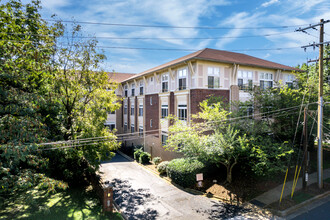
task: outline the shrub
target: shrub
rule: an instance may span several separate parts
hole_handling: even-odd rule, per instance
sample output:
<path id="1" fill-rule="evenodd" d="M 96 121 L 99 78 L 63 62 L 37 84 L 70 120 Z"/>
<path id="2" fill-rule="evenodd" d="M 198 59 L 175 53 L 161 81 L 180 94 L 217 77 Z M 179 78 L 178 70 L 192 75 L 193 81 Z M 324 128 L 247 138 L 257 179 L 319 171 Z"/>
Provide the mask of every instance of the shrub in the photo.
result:
<path id="1" fill-rule="evenodd" d="M 156 158 L 152 158 L 154 159 L 152 160 L 155 165 L 156 165 L 160 164 L 161 160 L 161 157 L 154 157 Z"/>
<path id="2" fill-rule="evenodd" d="M 167 173 L 173 182 L 178 184 L 184 187 L 188 187 L 194 185 L 196 182 L 196 174 L 202 172 L 205 167 L 205 165 L 201 162 L 196 160 L 184 158 L 178 158 L 180 159 L 175 159 L 169 162 L 168 166 L 167 167 Z"/>
<path id="3" fill-rule="evenodd" d="M 146 152 L 142 152 L 140 155 L 139 160 L 140 163 L 144 164 L 149 163 L 150 159 L 151 159 L 151 155 L 150 154 Z"/>
<path id="4" fill-rule="evenodd" d="M 134 159 L 137 161 L 139 161 L 140 155 L 144 152 L 140 149 L 136 149 L 134 153 Z"/>
<path id="5" fill-rule="evenodd" d="M 169 161 L 164 161 L 160 163 L 157 167 L 158 172 L 161 174 L 161 175 L 166 173 L 167 171 L 167 167 L 169 163 Z"/>

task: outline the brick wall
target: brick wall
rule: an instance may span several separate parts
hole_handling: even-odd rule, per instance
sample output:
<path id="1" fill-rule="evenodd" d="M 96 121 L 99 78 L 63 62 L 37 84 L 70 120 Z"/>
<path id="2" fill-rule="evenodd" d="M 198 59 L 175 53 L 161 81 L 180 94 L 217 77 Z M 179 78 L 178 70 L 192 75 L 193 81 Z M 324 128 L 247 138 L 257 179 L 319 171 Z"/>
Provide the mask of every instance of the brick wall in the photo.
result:
<path id="1" fill-rule="evenodd" d="M 191 90 L 190 91 L 190 95 L 191 105 L 190 110 L 191 108 L 191 114 L 195 114 L 200 111 L 199 103 L 211 96 L 211 95 L 215 96 L 219 96 L 223 97 L 224 102 L 227 103 L 229 102 L 229 94 L 230 94 L 229 90 L 221 90 L 203 89 L 193 89 Z"/>
<path id="2" fill-rule="evenodd" d="M 123 119 L 124 121 L 123 116 L 123 101 L 118 101 L 121 105 L 121 107 L 120 108 L 116 110 L 116 125 L 117 133 L 119 134 L 123 133 L 123 122 L 124 124 Z"/>
<path id="3" fill-rule="evenodd" d="M 147 131 L 159 129 L 159 117 L 160 119 L 159 110 L 159 98 L 158 94 L 152 94 L 150 95 L 145 95 L 144 105 L 146 109 L 145 110 L 145 130 Z M 150 103 L 150 99 L 152 96 L 152 106 Z M 150 120 L 152 120 L 152 127 L 150 127 Z M 155 133 L 159 133 L 157 130 Z"/>
<path id="4" fill-rule="evenodd" d="M 127 101 L 127 132 L 130 133 L 131 124 L 130 121 L 130 107 L 131 107 L 130 103 L 130 99 L 128 96 Z"/>
<path id="5" fill-rule="evenodd" d="M 175 101 L 174 92 L 170 92 L 169 103 L 169 115 L 175 115 Z M 169 124 L 170 126 L 173 125 L 173 120 L 170 120 Z"/>
<path id="6" fill-rule="evenodd" d="M 139 128 L 138 123 L 138 114 L 139 108 L 137 98 L 137 96 L 135 96 L 135 100 L 134 107 L 135 108 L 134 111 L 134 118 L 135 132 L 139 131 L 138 130 L 138 126 Z"/>

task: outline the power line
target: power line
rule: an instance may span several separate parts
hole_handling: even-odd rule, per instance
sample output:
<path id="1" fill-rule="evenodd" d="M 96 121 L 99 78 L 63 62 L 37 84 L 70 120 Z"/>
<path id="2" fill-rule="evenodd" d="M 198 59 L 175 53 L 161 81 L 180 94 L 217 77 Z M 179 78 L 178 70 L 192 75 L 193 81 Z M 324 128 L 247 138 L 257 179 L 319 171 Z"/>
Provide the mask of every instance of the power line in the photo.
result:
<path id="1" fill-rule="evenodd" d="M 233 37 L 229 36 L 208 37 L 116 37 L 96 36 L 59 36 L 61 37 L 65 37 L 87 39 L 101 39 L 122 40 L 168 40 L 185 39 L 198 40 L 198 39 L 202 40 L 207 39 L 220 39 L 245 38 L 264 37 L 280 35 L 292 33 L 292 31 L 288 32 L 284 32 L 268 34 L 260 35 L 249 35 Z M 14 35 L 23 36 L 30 36 L 51 37 L 57 37 L 54 35 L 45 35 L 41 34 L 25 33 L 2 32 L 0 32 L 0 34 Z"/>
<path id="2" fill-rule="evenodd" d="M 143 24 L 139 24 L 117 23 L 100 22 L 86 21 L 68 20 L 54 19 L 42 19 L 42 20 L 50 22 L 72 23 L 77 24 L 99 25 L 110 26 L 132 27 L 147 28 L 162 28 L 183 29 L 200 29 L 213 30 L 211 29 L 218 30 L 223 30 L 244 29 L 284 29 L 303 26 L 310 25 L 310 26 L 314 26 L 315 25 L 307 24 L 291 25 L 269 26 L 263 26 L 237 27 L 230 27 L 208 26 L 187 26 L 165 25 L 159 25 Z M 36 20 L 40 20 L 37 18 L 19 17 L 15 17 L 11 16 L 12 19 L 17 19 Z"/>
<path id="3" fill-rule="evenodd" d="M 161 51 L 197 51 L 202 49 L 179 48 L 158 48 L 138 47 L 130 47 L 112 46 L 95 46 L 96 48 L 105 49 L 114 49 L 133 50 L 142 50 Z M 237 49 L 228 50 L 231 51 L 239 52 L 242 51 L 266 51 L 283 50 L 298 49 L 302 47 L 287 47 L 285 48 L 255 48 Z M 27 42 L 38 43 L 28 40 L 19 41 L 15 40 L 9 40 L 1 39 L 0 41 L 16 42 L 21 43 Z M 67 46 L 75 46 L 73 45 L 62 45 L 64 44 L 61 45 L 62 47 Z"/>
<path id="4" fill-rule="evenodd" d="M 248 27 L 230 27 L 208 26 L 185 26 L 163 25 L 159 25 L 139 24 L 117 23 L 98 22 L 86 21 L 69 20 L 51 19 L 43 19 L 43 20 L 51 22 L 56 22 L 69 23 L 80 24 L 97 25 L 114 26 L 129 27 L 150 28 L 162 28 L 183 29 L 194 29 L 219 30 L 223 30 L 244 29 L 285 29 L 295 27 L 304 26 L 307 24 L 293 25 L 272 26 Z M 22 19 L 22 17 L 14 17 L 14 19 Z M 35 20 L 37 19 L 29 18 L 25 18 L 28 20 Z"/>

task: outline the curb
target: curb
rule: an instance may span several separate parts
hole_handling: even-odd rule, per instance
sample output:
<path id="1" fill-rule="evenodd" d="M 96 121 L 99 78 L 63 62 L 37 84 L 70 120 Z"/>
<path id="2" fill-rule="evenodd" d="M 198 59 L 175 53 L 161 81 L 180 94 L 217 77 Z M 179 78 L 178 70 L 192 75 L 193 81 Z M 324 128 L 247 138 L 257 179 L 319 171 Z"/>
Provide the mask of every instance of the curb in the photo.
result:
<path id="1" fill-rule="evenodd" d="M 124 220 L 128 220 L 128 218 L 122 211 L 116 202 L 113 202 L 113 204 L 117 210 L 121 215 L 121 216 Z"/>
<path id="2" fill-rule="evenodd" d="M 117 153 L 118 153 L 125 158 L 130 161 L 135 161 L 135 160 L 131 158 L 122 152 L 118 150 L 117 149 Z"/>
<path id="3" fill-rule="evenodd" d="M 299 204 L 297 204 L 297 205 L 282 211 L 271 209 L 268 208 L 268 210 L 272 212 L 274 214 L 281 217 L 285 217 L 308 205 L 316 201 L 317 200 L 327 197 L 329 194 L 330 196 L 330 191 L 328 191 L 324 193 L 319 195 L 315 196 L 314 197 Z"/>

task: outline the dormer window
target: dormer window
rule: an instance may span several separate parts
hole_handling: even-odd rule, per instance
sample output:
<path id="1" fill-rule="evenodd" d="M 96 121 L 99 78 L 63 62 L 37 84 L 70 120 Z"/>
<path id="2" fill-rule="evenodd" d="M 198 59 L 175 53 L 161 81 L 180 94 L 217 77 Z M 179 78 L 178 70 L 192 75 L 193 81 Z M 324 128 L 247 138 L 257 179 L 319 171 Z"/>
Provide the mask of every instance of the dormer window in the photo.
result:
<path id="1" fill-rule="evenodd" d="M 264 90 L 265 89 L 272 88 L 273 86 L 273 74 L 271 73 L 260 73 L 259 77 L 260 79 L 260 89 Z"/>
<path id="2" fill-rule="evenodd" d="M 220 68 L 216 67 L 208 67 L 208 88 L 219 88 L 220 86 Z"/>
<path id="3" fill-rule="evenodd" d="M 131 96 L 135 96 L 135 85 L 134 82 L 131 86 Z"/>
<path id="4" fill-rule="evenodd" d="M 144 84 L 142 79 L 139 84 L 140 91 L 140 95 L 143 95 L 144 93 Z"/>
<path id="5" fill-rule="evenodd" d="M 237 75 L 238 81 L 238 85 L 239 89 L 244 91 L 248 91 L 252 90 L 253 84 L 253 72 L 251 71 L 238 71 L 238 77 Z"/>
<path id="6" fill-rule="evenodd" d="M 162 92 L 168 92 L 168 85 L 169 75 L 167 74 L 163 74 L 162 77 Z"/>
<path id="7" fill-rule="evenodd" d="M 179 82 L 178 88 L 179 86 L 179 90 L 184 90 L 186 89 L 187 75 L 187 70 L 185 69 L 182 69 L 178 70 L 178 82 L 179 80 L 178 84 Z"/>
<path id="8" fill-rule="evenodd" d="M 124 96 L 127 97 L 128 97 L 128 86 L 126 84 L 124 87 Z"/>
<path id="9" fill-rule="evenodd" d="M 295 78 L 294 75 L 288 74 L 290 75 L 286 75 L 286 84 L 288 87 L 289 88 L 293 89 L 293 83 Z"/>

